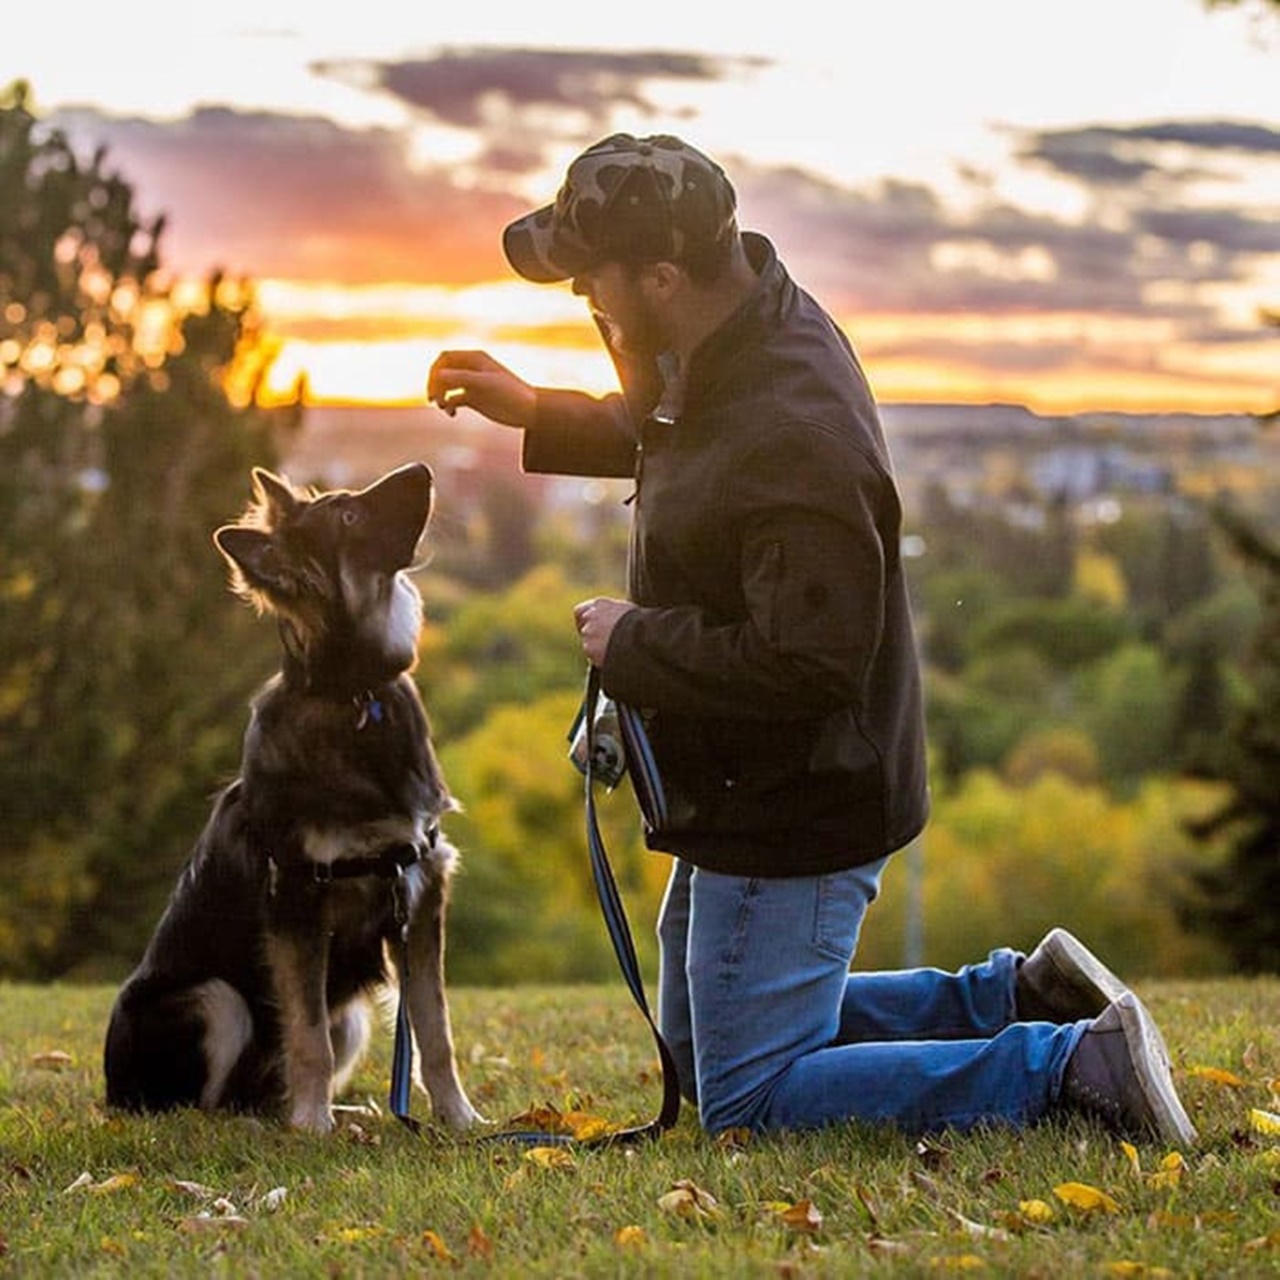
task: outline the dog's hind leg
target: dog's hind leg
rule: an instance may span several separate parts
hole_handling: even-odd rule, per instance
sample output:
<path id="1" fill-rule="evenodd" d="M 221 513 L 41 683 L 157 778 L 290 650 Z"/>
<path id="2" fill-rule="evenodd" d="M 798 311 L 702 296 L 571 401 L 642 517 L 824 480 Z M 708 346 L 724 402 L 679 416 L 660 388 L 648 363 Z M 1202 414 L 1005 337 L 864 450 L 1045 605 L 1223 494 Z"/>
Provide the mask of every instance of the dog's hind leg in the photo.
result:
<path id="1" fill-rule="evenodd" d="M 447 886 L 442 877 L 429 876 L 409 930 L 409 973 L 397 974 L 407 997 L 410 1018 L 417 1046 L 420 1081 L 430 1097 L 434 1114 L 449 1127 L 460 1131 L 484 1120 L 469 1101 L 458 1077 L 445 989 L 444 957 Z M 400 955 L 395 952 L 395 963 L 400 966 Z"/>
<path id="2" fill-rule="evenodd" d="M 252 1015 L 243 997 L 229 984 L 219 979 L 213 979 L 194 989 L 193 993 L 204 1023 L 203 1050 L 206 1067 L 206 1075 L 199 1102 L 203 1109 L 212 1110 L 222 1103 L 228 1081 L 253 1037 Z"/>

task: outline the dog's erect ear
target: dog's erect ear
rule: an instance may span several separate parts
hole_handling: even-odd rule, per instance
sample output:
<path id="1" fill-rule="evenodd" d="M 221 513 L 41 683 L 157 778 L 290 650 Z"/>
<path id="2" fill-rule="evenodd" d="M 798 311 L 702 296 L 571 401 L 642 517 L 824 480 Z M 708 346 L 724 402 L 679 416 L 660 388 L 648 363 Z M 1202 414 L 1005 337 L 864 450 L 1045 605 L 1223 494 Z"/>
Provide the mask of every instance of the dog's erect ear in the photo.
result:
<path id="1" fill-rule="evenodd" d="M 283 559 L 278 554 L 271 535 L 259 529 L 230 524 L 215 531 L 214 540 L 219 549 L 233 565 L 239 576 L 238 586 L 269 594 L 277 594 L 288 590 L 292 584 L 292 578 Z"/>
<path id="2" fill-rule="evenodd" d="M 267 514 L 269 524 L 274 526 L 280 518 L 286 518 L 295 512 L 299 504 L 299 498 L 286 480 L 261 467 L 255 467 L 252 473 L 256 498 Z"/>

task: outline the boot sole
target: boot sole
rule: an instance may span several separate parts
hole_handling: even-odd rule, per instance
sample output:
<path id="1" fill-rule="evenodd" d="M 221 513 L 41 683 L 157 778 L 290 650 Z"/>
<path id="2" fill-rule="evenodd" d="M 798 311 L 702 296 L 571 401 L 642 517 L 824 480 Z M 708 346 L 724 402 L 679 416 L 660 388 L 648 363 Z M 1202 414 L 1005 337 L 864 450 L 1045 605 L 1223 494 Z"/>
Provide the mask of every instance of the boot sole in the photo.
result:
<path id="1" fill-rule="evenodd" d="M 1196 1143 L 1199 1135 L 1178 1098 L 1163 1050 L 1163 1042 L 1154 1022 L 1138 997 L 1129 992 L 1114 1002 L 1134 1070 L 1150 1115 L 1150 1122 L 1156 1136 L 1166 1142 L 1189 1147 Z"/>

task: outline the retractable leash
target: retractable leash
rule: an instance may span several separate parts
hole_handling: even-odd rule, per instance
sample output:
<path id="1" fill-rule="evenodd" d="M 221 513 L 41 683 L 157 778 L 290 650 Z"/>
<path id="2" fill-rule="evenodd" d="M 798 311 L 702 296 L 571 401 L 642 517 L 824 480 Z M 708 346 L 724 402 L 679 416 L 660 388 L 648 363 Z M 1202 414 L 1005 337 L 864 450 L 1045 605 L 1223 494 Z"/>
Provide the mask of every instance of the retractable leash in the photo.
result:
<path id="1" fill-rule="evenodd" d="M 663 1097 L 659 1113 L 648 1123 L 587 1139 L 535 1130 L 506 1130 L 480 1136 L 480 1142 L 506 1141 L 530 1145 L 575 1145 L 596 1147 L 633 1144 L 656 1138 L 677 1122 L 681 1101 L 674 1058 L 651 1013 L 627 917 L 599 828 L 594 791 L 597 770 L 595 732 L 596 707 L 601 693 L 599 671 L 592 665 L 588 673 L 584 706 L 586 741 L 584 780 L 586 832 L 594 882 L 615 954 L 633 998 L 653 1034 L 662 1069 Z M 659 829 L 667 822 L 665 797 L 641 717 L 633 707 L 616 704 L 629 776 L 643 816 L 650 828 Z M 411 1065 L 411 1036 L 403 992 L 398 1006 L 389 1107 L 393 1114 L 415 1133 L 422 1127 L 409 1113 Z M 407 965 L 407 921 L 401 924 L 402 965 Z"/>

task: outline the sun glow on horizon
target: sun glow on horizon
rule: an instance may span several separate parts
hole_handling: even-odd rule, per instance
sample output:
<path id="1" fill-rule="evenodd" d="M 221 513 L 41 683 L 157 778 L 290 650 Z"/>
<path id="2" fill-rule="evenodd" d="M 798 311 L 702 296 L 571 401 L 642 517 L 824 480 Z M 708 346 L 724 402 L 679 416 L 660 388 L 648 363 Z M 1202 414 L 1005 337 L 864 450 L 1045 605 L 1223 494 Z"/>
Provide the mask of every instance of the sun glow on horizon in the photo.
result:
<path id="1" fill-rule="evenodd" d="M 1257 342 L 1205 349 L 1181 344 L 1171 318 L 1074 313 L 997 315 L 916 313 L 840 316 L 880 400 L 891 402 L 944 403 L 1019 402 L 1039 411 L 1064 413 L 1108 410 L 1268 413 L 1274 408 L 1280 389 L 1275 373 L 1275 338 L 1260 326 Z M 271 280 L 259 287 L 259 300 L 279 352 L 265 388 L 268 401 L 287 399 L 304 376 L 309 404 L 421 405 L 430 364 L 443 349 L 484 349 L 534 385 L 575 387 L 598 396 L 617 389 L 616 374 L 580 299 L 564 289 L 501 281 L 464 289 L 394 284 L 359 287 Z"/>

